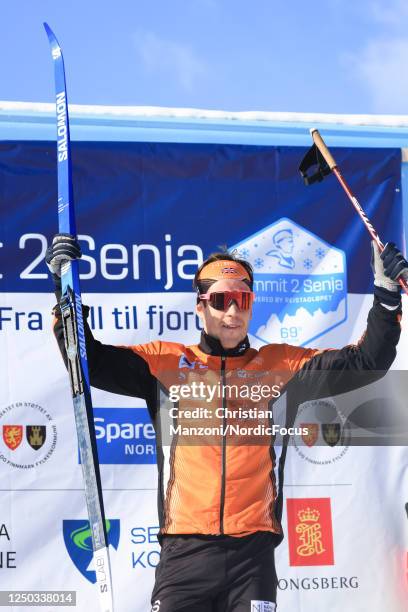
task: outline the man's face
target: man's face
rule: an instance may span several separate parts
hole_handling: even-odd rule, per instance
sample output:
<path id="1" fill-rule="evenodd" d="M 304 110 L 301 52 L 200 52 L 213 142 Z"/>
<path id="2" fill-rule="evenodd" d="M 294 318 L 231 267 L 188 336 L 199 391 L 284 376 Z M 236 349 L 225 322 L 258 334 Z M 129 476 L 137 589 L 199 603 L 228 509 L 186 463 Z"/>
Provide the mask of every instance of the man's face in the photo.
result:
<path id="1" fill-rule="evenodd" d="M 201 319 L 206 333 L 218 339 L 223 347 L 227 349 L 233 348 L 246 337 L 248 328 L 252 315 L 252 307 L 247 310 L 239 310 L 235 302 L 230 305 L 226 311 L 222 311 L 215 309 L 208 303 L 199 302 L 196 307 L 197 314 Z M 218 280 L 209 288 L 208 293 L 227 291 L 249 291 L 248 285 L 241 280 Z"/>

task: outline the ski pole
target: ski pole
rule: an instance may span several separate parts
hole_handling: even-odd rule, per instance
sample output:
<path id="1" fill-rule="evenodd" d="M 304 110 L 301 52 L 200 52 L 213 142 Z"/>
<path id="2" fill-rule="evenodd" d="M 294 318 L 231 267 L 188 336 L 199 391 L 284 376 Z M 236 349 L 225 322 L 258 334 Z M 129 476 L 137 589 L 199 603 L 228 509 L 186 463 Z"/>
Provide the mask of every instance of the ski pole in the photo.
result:
<path id="1" fill-rule="evenodd" d="M 315 146 L 309 150 L 302 162 L 299 169 L 307 185 L 314 182 L 323 180 L 323 178 L 331 172 L 335 175 L 346 194 L 349 199 L 358 213 L 371 237 L 375 241 L 379 248 L 380 252 L 384 251 L 384 246 L 377 232 L 356 197 L 353 193 L 343 176 L 334 158 L 330 152 L 317 128 L 311 128 L 310 132 Z M 398 281 L 404 291 L 408 296 L 408 283 L 404 278 L 400 277 Z M 307 175 L 307 171 L 311 166 L 318 164 L 318 169 L 316 173 L 310 176 Z"/>

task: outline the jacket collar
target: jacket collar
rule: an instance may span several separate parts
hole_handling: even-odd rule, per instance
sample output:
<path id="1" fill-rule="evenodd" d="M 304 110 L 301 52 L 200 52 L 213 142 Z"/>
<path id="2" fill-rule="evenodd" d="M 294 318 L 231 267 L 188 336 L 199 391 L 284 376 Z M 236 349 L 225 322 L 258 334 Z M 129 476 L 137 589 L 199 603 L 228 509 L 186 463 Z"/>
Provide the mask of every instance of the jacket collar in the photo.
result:
<path id="1" fill-rule="evenodd" d="M 233 357 L 242 356 L 250 347 L 249 341 L 247 336 L 235 347 L 231 349 L 226 349 L 223 347 L 218 339 L 209 335 L 204 331 L 202 331 L 200 340 L 199 345 L 200 350 L 207 354 L 215 356 L 235 356 Z"/>

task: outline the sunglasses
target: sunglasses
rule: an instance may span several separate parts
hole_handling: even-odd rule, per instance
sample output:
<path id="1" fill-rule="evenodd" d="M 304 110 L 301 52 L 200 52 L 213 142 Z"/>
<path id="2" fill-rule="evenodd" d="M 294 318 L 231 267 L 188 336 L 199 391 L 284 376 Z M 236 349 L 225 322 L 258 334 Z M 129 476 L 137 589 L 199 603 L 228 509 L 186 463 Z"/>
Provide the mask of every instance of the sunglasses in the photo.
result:
<path id="1" fill-rule="evenodd" d="M 222 292 L 214 292 L 199 295 L 200 300 L 208 302 L 215 310 L 226 311 L 233 302 L 235 302 L 239 310 L 249 310 L 254 300 L 255 294 L 250 291 L 226 291 Z"/>

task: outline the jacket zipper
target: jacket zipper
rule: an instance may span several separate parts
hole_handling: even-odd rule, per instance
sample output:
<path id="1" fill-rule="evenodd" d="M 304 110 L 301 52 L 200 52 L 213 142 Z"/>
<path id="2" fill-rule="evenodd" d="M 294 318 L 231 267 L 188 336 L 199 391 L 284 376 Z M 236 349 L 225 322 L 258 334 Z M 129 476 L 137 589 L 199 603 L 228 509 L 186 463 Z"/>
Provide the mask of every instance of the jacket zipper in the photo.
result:
<path id="1" fill-rule="evenodd" d="M 224 532 L 224 516 L 225 494 L 226 465 L 226 435 L 222 435 L 222 461 L 221 484 L 220 509 L 220 533 L 223 534 Z M 224 391 L 225 387 L 225 377 L 226 357 L 221 355 L 221 373 L 222 389 L 223 391 L 222 396 L 223 418 L 222 426 L 223 428 L 223 433 L 225 433 L 226 423 L 227 425 L 226 410 L 226 400 Z"/>

